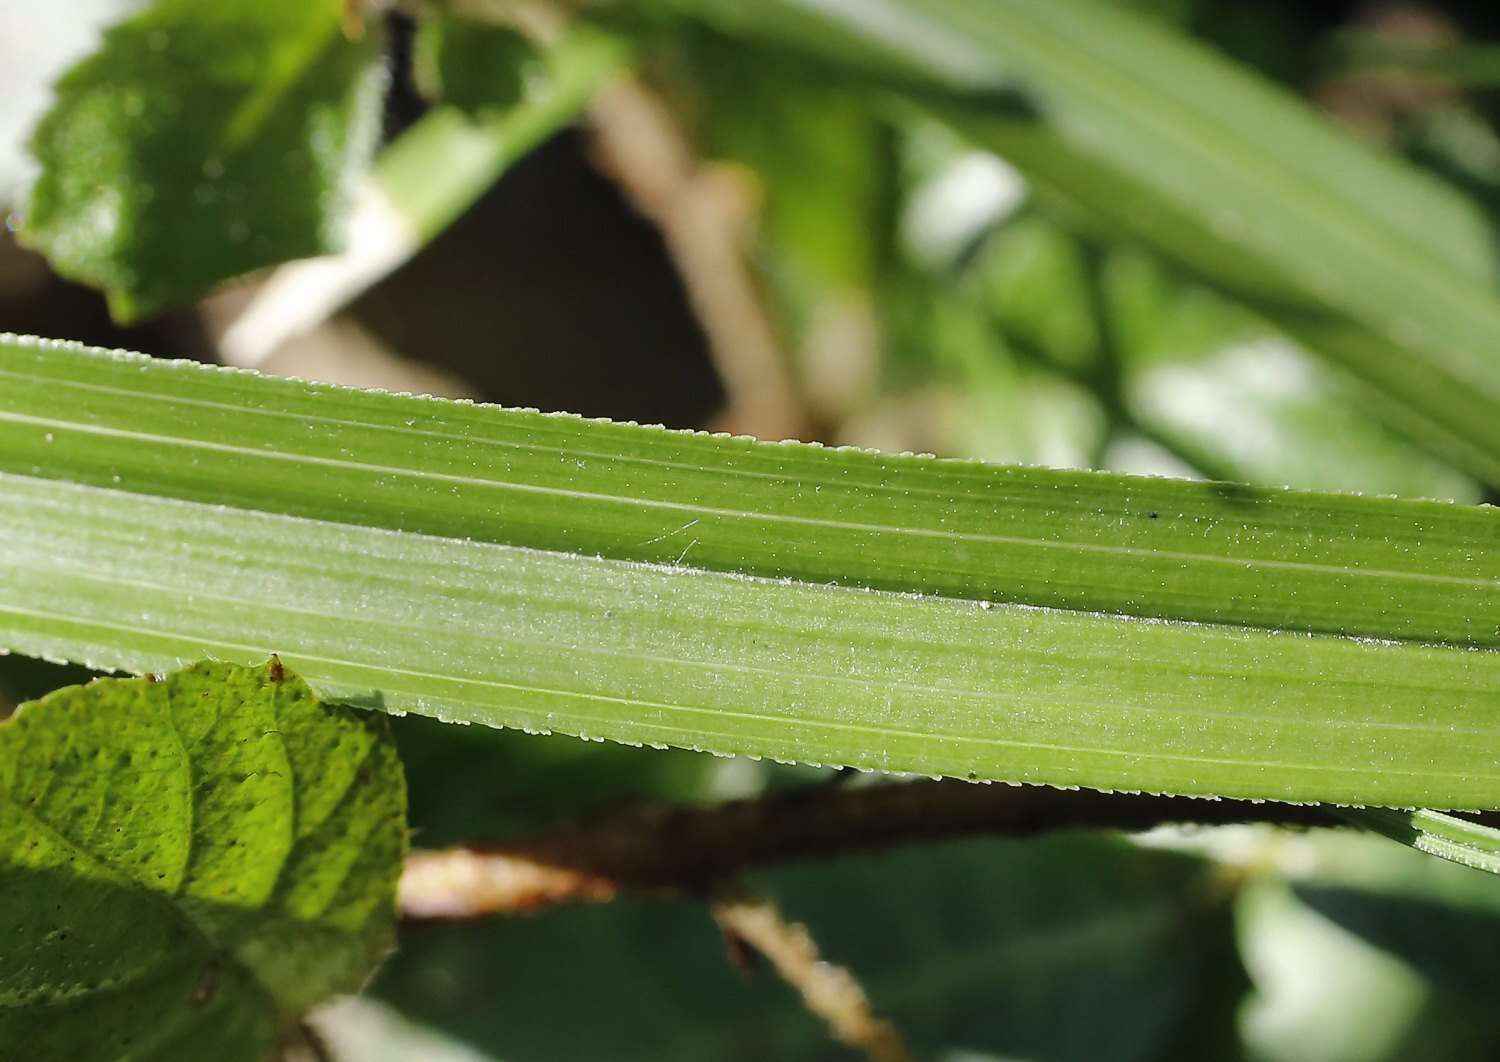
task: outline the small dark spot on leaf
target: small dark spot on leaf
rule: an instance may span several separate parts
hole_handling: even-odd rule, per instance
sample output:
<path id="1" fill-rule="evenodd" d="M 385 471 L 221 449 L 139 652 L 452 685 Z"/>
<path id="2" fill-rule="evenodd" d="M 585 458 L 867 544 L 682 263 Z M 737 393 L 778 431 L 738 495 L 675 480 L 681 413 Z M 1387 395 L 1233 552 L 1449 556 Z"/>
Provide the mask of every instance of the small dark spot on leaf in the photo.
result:
<path id="1" fill-rule="evenodd" d="M 1146 514 L 1148 519 L 1157 519 L 1159 515 L 1157 511 L 1153 510 L 1149 510 Z"/>
<path id="2" fill-rule="evenodd" d="M 270 659 L 268 670 L 268 676 L 271 682 L 279 684 L 285 680 L 285 669 L 278 655 L 273 655 Z"/>

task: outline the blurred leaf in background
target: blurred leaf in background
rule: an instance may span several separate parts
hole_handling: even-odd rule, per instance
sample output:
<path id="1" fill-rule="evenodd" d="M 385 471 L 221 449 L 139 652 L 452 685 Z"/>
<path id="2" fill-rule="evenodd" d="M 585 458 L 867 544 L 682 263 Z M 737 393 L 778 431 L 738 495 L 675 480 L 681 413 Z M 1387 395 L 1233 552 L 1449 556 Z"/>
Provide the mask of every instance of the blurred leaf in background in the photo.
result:
<path id="1" fill-rule="evenodd" d="M 1228 1020 L 1245 980 L 1234 954 L 1228 893 L 1216 885 L 1214 867 L 1195 858 L 1141 851 L 1114 841 L 1061 837 L 1033 843 L 965 843 L 765 875 L 790 917 L 815 926 L 825 955 L 857 972 L 877 1007 L 903 1030 L 916 1057 L 1132 1060 L 1215 1057 L 1233 1045 Z M 474 1045 L 506 1059 L 829 1059 L 849 1057 L 766 970 L 740 974 L 726 958 L 724 942 L 697 902 L 639 898 L 600 908 L 559 909 L 533 918 L 475 925 L 417 927 L 379 981 L 377 992 L 405 1013 L 456 1032 Z"/>
<path id="2" fill-rule="evenodd" d="M 473 207 L 505 171 L 577 117 L 600 87 L 621 73 L 629 50 L 615 38 L 581 29 L 567 32 L 545 46 L 510 28 L 431 11 L 412 34 L 411 84 L 427 109 L 382 148 L 367 175 L 356 183 L 349 219 L 350 241 L 335 254 L 289 263 L 264 280 L 224 332 L 219 343 L 224 361 L 246 367 L 261 367 L 277 349 L 313 330 L 411 259 Z"/>
<path id="3" fill-rule="evenodd" d="M 1258 875 L 1242 893 L 1238 906 L 1240 948 L 1257 989 L 1242 1014 L 1242 1028 L 1253 1057 L 1282 1062 L 1388 1062 L 1407 1059 L 1475 1060 L 1492 1058 L 1500 1047 L 1500 1027 L 1484 993 L 1494 977 L 1493 945 L 1500 885 L 1495 878 L 1361 836 L 1322 832 L 1280 840 L 1264 852 L 1277 872 Z"/>
<path id="4" fill-rule="evenodd" d="M 35 176 L 37 165 L 26 148 L 35 124 L 51 103 L 53 83 L 62 71 L 97 47 L 101 27 L 122 18 L 141 6 L 140 0 L 78 0 L 67 5 L 20 2 L 0 6 L 0 39 L 5 45 L 3 68 L 0 72 L 0 206 L 8 211 L 16 205 Z"/>
<path id="5" fill-rule="evenodd" d="M 419 24 L 413 44 L 413 77 L 418 91 L 430 101 L 455 106 L 471 116 L 512 108 L 522 100 L 527 80 L 546 76 L 545 60 L 534 42 L 516 28 L 434 13 Z"/>
<path id="6" fill-rule="evenodd" d="M 24 210 L 23 240 L 46 253 L 60 274 L 107 290 L 113 313 L 121 320 L 137 319 L 206 293 L 224 281 L 264 265 L 338 248 L 353 181 L 375 147 L 382 76 L 379 33 L 355 43 L 344 38 L 336 5 L 295 0 L 230 0 L 210 7 L 184 0 L 159 3 L 107 32 L 100 50 L 69 71 L 57 87 L 57 102 L 37 127 L 31 146 L 42 167 Z"/>

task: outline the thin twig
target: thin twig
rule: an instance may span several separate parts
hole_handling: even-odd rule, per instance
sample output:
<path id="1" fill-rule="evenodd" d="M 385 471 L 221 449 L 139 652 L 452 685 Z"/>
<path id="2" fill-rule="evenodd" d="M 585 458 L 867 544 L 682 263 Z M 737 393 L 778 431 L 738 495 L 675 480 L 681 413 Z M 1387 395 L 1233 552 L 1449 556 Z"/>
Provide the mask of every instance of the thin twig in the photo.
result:
<path id="1" fill-rule="evenodd" d="M 714 900 L 711 913 L 726 935 L 749 944 L 765 957 L 785 981 L 800 994 L 808 1010 L 826 1021 L 837 1040 L 861 1051 L 873 1062 L 907 1062 L 909 1055 L 894 1026 L 874 1016 L 868 996 L 849 969 L 821 960 L 817 945 L 804 925 L 787 922 L 770 900 L 734 891 Z"/>
<path id="2" fill-rule="evenodd" d="M 443 852 L 415 852 L 408 858 L 401 877 L 398 904 L 404 916 L 418 918 L 461 918 L 486 913 L 523 913 L 567 901 L 600 902 L 612 899 L 618 890 L 614 881 L 568 868 L 548 866 L 526 858 L 454 849 Z"/>
<path id="3" fill-rule="evenodd" d="M 1033 786 L 977 785 L 948 780 L 833 788 L 816 786 L 706 807 L 639 807 L 503 846 L 414 853 L 402 883 L 401 908 L 405 916 L 453 918 L 523 912 L 563 900 L 601 900 L 627 888 L 709 894 L 747 869 L 967 836 L 1026 837 L 1061 829 L 1142 830 L 1169 823 L 1214 825 L 1249 821 L 1298 826 L 1332 826 L 1336 822 L 1317 806 L 1104 793 Z"/>
<path id="4" fill-rule="evenodd" d="M 626 78 L 598 93 L 587 113 L 600 167 L 617 182 L 639 212 L 657 226 L 680 276 L 726 392 L 727 408 L 720 425 L 728 430 L 776 439 L 806 436 L 808 423 L 776 333 L 747 265 L 748 247 L 755 197 L 742 176 L 732 168 L 700 162 L 665 103 L 638 81 Z"/>

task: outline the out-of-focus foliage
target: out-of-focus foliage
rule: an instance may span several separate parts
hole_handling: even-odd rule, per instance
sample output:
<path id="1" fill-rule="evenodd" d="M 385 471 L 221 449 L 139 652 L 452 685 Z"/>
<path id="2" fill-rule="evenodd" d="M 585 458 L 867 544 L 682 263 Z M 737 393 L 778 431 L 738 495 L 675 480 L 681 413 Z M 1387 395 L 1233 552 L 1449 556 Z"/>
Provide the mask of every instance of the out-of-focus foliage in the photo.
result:
<path id="1" fill-rule="evenodd" d="M 1405 1059 L 1478 1060 L 1492 1057 L 1500 1043 L 1500 1024 L 1481 994 L 1495 974 L 1491 950 L 1500 895 L 1496 878 L 1386 845 L 1371 837 L 1322 834 L 1285 839 L 1272 849 L 1287 879 L 1265 875 L 1243 891 L 1238 903 L 1240 951 L 1258 989 L 1241 1013 L 1242 1028 L 1253 1057 L 1284 1062 L 1395 1062 Z"/>
<path id="2" fill-rule="evenodd" d="M 766 875 L 761 884 L 779 894 L 787 915 L 816 927 L 824 954 L 858 971 L 877 1008 L 900 1025 L 917 1057 L 1009 1058 L 1128 1060 L 1205 1057 L 1194 1052 L 1229 1047 L 1231 1016 L 1243 977 L 1234 954 L 1229 898 L 1212 865 L 1193 858 L 1139 850 L 1113 841 L 1059 838 L 1030 844 L 974 842 Z M 475 926 L 424 928 L 383 973 L 378 990 L 391 1004 L 515 1062 L 536 1059 L 833 1059 L 847 1057 L 767 969 L 741 975 L 726 960 L 723 940 L 698 903 L 647 899 Z M 491 962 L 497 953 L 520 961 Z"/>
<path id="3" fill-rule="evenodd" d="M 424 21 L 416 34 L 413 46 L 413 78 L 420 93 L 432 102 L 454 106 L 472 115 L 514 108 L 523 99 L 526 79 L 546 76 L 545 60 L 536 45 L 516 28 L 463 18 L 435 16 Z"/>
<path id="4" fill-rule="evenodd" d="M 379 33 L 355 44 L 342 37 L 336 4 L 323 0 L 228 0 L 208 6 L 183 0 L 159 3 L 107 32 L 100 50 L 71 70 L 56 88 L 57 102 L 38 125 L 31 146 L 42 168 L 26 204 L 23 239 L 46 253 L 59 274 L 106 289 L 117 317 L 132 320 L 207 292 L 227 279 L 279 261 L 321 253 L 340 245 L 352 183 L 368 163 L 378 126 Z"/>

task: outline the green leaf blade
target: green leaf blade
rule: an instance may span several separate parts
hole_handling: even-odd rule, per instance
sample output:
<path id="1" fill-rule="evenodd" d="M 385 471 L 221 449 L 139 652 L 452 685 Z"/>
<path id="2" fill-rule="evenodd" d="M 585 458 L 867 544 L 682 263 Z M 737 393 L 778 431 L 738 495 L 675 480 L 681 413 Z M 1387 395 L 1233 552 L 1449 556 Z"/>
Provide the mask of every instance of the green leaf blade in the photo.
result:
<path id="1" fill-rule="evenodd" d="M 161 670 L 205 656 L 249 662 L 278 651 L 326 697 L 458 721 L 801 761 L 980 779 L 1302 801 L 1480 809 L 1500 800 L 1497 513 L 1488 508 L 996 466 L 710 436 L 330 387 L 32 341 L 0 342 L 0 646 L 132 671 Z"/>
<path id="2" fill-rule="evenodd" d="M 1475 869 L 1500 875 L 1500 830 L 1462 818 L 1427 809 L 1407 811 L 1380 808 L 1346 809 L 1344 816 L 1352 822 L 1389 837 L 1418 850 Z"/>
<path id="3" fill-rule="evenodd" d="M 25 211 L 22 240 L 46 254 L 58 274 L 105 289 L 116 318 L 131 321 L 205 293 L 225 280 L 276 262 L 333 251 L 342 243 L 342 219 L 351 183 L 374 149 L 381 84 L 377 33 L 356 44 L 341 37 L 337 3 L 290 0 L 218 4 L 210 12 L 189 0 L 165 0 L 106 33 L 103 48 L 66 74 L 57 88 L 58 104 L 40 121 L 31 146 L 42 167 Z"/>
<path id="4" fill-rule="evenodd" d="M 404 849 L 404 793 L 398 761 L 382 721 L 319 704 L 303 682 L 274 661 L 255 669 L 204 663 L 161 680 L 109 679 L 66 689 L 25 706 L 0 729 L 0 796 L 9 808 L 0 842 L 0 878 L 6 882 L 7 941 L 17 959 L 0 979 L 0 1044 L 29 1044 L 34 1058 L 200 1058 L 209 1053 L 257 1062 L 285 1023 L 328 994 L 356 989 L 391 944 L 395 878 Z M 335 887 L 318 887 L 332 873 Z"/>
<path id="5" fill-rule="evenodd" d="M 141 669 L 202 655 L 251 660 L 275 647 L 327 697 L 461 721 L 870 768 L 1067 785 L 1340 802 L 1485 806 L 1500 795 L 1497 761 L 1495 653 L 1133 619 L 786 582 L 429 537 L 176 502 L 6 476 L 4 598 L 0 603 L 0 638 L 23 651 Z"/>

